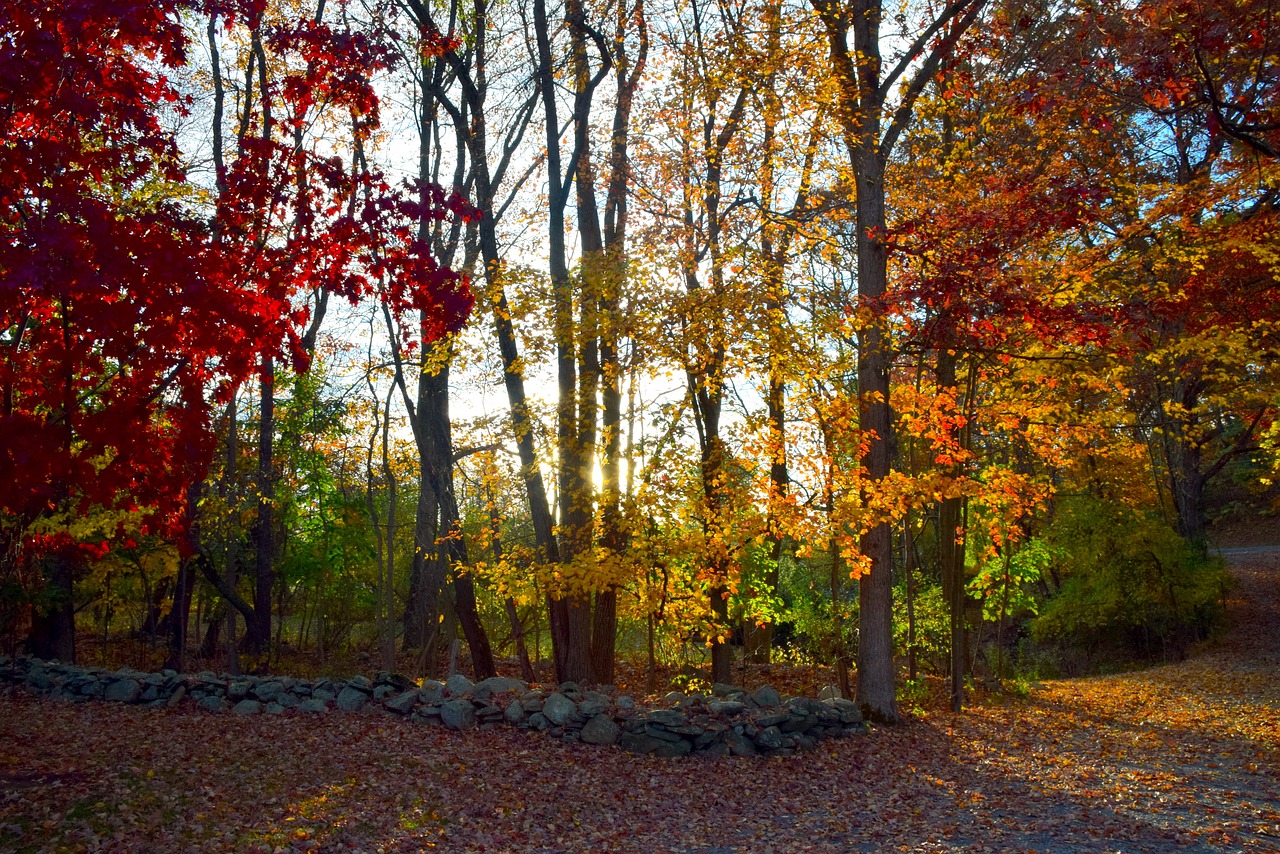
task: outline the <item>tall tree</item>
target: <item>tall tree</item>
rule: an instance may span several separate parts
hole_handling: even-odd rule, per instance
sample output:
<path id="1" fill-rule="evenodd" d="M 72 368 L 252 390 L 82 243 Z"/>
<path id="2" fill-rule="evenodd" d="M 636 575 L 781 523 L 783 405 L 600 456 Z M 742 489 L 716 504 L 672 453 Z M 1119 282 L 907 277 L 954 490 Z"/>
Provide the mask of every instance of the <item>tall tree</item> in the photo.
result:
<path id="1" fill-rule="evenodd" d="M 861 463 L 866 471 L 865 505 L 872 505 L 875 490 L 891 473 L 891 344 L 883 318 L 888 287 L 888 234 L 886 212 L 886 167 L 893 150 L 912 119 L 916 101 L 986 5 L 984 0 L 954 0 L 934 14 L 927 12 L 920 33 L 913 38 L 903 32 L 905 49 L 884 60 L 881 29 L 885 11 L 882 0 L 811 0 L 828 36 L 830 66 L 854 195 L 859 310 L 868 313 L 858 331 L 858 386 L 860 424 L 868 439 Z M 890 520 L 875 521 L 861 537 L 861 550 L 870 563 L 859 587 L 860 608 L 857 701 L 870 719 L 897 722 L 892 626 L 892 542 Z"/>

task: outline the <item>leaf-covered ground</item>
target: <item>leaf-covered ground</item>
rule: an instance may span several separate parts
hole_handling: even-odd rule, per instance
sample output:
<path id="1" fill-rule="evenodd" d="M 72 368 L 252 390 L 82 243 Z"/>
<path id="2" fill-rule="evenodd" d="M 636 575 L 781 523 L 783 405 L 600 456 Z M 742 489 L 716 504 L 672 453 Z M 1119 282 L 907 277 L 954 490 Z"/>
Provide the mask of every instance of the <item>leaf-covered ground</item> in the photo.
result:
<path id="1" fill-rule="evenodd" d="M 1233 628 L 1226 638 L 1184 663 L 1119 676 L 1051 682 L 1022 699 L 990 700 L 958 716 L 932 710 L 903 728 L 877 729 L 862 738 L 823 744 L 813 754 L 768 760 L 664 760 L 551 741 L 543 735 L 509 731 L 457 734 L 381 716 L 238 717 L 187 711 L 158 712 L 110 704 L 69 705 L 21 697 L 0 697 L 0 850 L 291 851 L 295 850 L 693 852 L 944 850 L 1119 851 L 1280 851 L 1280 550 L 1244 550 L 1230 555 L 1239 582 L 1231 594 Z"/>

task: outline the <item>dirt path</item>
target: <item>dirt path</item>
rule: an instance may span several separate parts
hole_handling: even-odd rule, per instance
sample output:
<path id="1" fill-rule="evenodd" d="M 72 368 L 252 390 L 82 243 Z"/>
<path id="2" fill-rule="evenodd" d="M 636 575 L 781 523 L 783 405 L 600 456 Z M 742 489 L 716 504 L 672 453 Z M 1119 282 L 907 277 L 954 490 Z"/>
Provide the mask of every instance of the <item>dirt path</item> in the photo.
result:
<path id="1" fill-rule="evenodd" d="M 187 711 L 157 712 L 109 704 L 68 705 L 19 697 L 0 697 L 0 851 L 81 850 L 135 851 L 522 851 L 657 852 L 1033 851 L 1044 852 L 1280 851 L 1280 550 L 1229 553 L 1239 581 L 1229 600 L 1234 626 L 1226 638 L 1186 662 L 1137 673 L 1049 683 L 1028 698 L 978 706 L 959 716 L 935 713 L 907 725 L 832 744 L 804 756 L 770 760 L 672 761 L 552 742 L 540 735 L 509 732 L 455 734 L 379 716 L 333 715 L 326 718 L 238 718 Z"/>
<path id="2" fill-rule="evenodd" d="M 1124 819 L 1206 850 L 1280 851 L 1280 548 L 1224 549 L 1237 583 L 1227 599 L 1232 625 L 1226 637 L 1182 663 L 1114 676 L 1052 682 L 1034 693 L 1027 704 L 981 709 L 952 721 L 951 736 L 974 751 L 965 763 L 980 770 L 975 785 L 994 784 L 1003 798 L 1023 791 L 1060 793 L 1069 802 L 1035 819 L 1050 822 L 1049 835 L 1028 832 L 1025 842 L 1039 851 L 1051 847 L 1053 814 L 1067 821 L 1072 808 L 1092 813 L 1088 820 Z M 1158 842 L 1129 836 L 1116 850 L 1159 848 Z"/>

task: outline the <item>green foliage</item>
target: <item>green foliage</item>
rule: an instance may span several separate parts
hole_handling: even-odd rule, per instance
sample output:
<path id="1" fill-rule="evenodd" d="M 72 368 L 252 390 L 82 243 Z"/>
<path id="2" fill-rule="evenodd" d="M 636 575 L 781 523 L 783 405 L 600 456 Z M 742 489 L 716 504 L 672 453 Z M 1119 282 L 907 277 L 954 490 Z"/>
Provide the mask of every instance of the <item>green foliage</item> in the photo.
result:
<path id="1" fill-rule="evenodd" d="M 1098 499 L 1077 498 L 1060 502 L 1058 514 L 1045 537 L 1057 550 L 1056 575 L 1060 586 L 1031 623 L 1031 635 L 1037 642 L 1056 644 L 1069 655 L 1068 670 L 1096 666 L 1100 656 L 1181 657 L 1190 643 L 1207 635 L 1221 617 L 1221 603 L 1228 578 L 1221 561 L 1204 556 L 1157 517 Z"/>
<path id="2" fill-rule="evenodd" d="M 770 582 L 774 576 L 781 577 L 781 566 L 794 564 L 794 559 L 785 553 L 777 561 L 772 557 L 773 546 L 770 541 L 759 542 L 749 542 L 742 551 L 740 566 L 741 573 L 740 590 L 750 590 L 752 594 L 749 598 L 743 596 L 735 597 L 734 610 L 741 611 L 743 619 L 762 623 L 777 624 L 786 618 L 787 603 Z"/>
<path id="3" fill-rule="evenodd" d="M 968 595 L 981 601 L 983 619 L 989 621 L 1013 618 L 1026 614 L 1035 615 L 1039 612 L 1041 595 L 1036 586 L 1043 581 L 1044 573 L 1051 564 L 1060 559 L 1059 550 L 1036 536 L 1012 550 L 1007 549 L 986 561 L 967 585 Z"/>
<path id="4" fill-rule="evenodd" d="M 940 583 L 918 583 L 916 588 L 913 608 L 914 614 L 914 645 L 917 667 L 929 673 L 944 675 L 949 672 L 950 630 L 949 610 Z M 893 626 L 895 647 L 902 655 L 906 655 L 912 646 L 909 642 L 909 620 L 906 606 L 907 592 L 904 578 L 895 591 L 895 599 L 900 605 L 895 609 Z"/>
<path id="5" fill-rule="evenodd" d="M 830 585 L 830 562 L 821 558 L 795 559 L 785 556 L 779 563 L 779 587 L 777 598 L 785 615 L 775 630 L 775 645 L 786 649 L 775 649 L 774 659 L 778 661 L 779 655 L 795 662 L 830 664 L 842 650 L 851 657 L 857 648 L 857 585 L 846 583 L 842 586 L 837 612 L 833 612 Z"/>

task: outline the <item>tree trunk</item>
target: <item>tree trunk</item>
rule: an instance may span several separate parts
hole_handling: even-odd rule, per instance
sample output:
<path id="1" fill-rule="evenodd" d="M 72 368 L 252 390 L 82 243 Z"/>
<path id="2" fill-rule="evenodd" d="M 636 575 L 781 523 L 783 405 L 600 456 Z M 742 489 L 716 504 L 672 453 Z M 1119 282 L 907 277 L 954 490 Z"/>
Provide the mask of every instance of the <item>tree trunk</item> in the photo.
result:
<path id="1" fill-rule="evenodd" d="M 563 172 L 560 145 L 560 129 L 549 20 L 544 0 L 533 1 L 533 20 L 537 44 L 539 88 L 545 112 L 548 211 L 548 262 L 553 298 L 553 325 L 556 347 L 558 492 L 560 508 L 560 562 L 566 564 L 587 553 L 591 546 L 592 499 L 589 482 L 582 477 L 586 462 L 579 432 L 577 342 L 574 318 L 573 286 L 567 263 L 565 215 L 569 184 L 573 177 Z M 590 603 L 584 591 L 551 591 L 548 602 L 556 672 L 559 682 L 590 680 Z M 582 124 L 581 92 L 575 101 L 574 118 Z"/>
<path id="2" fill-rule="evenodd" d="M 403 629 L 402 647 L 406 650 L 422 649 L 435 629 L 438 621 L 440 592 L 445 582 L 444 564 L 436 559 L 440 526 L 440 497 L 438 491 L 438 474 L 437 445 L 441 437 L 428 435 L 439 422 L 438 413 L 433 415 L 432 409 L 439 404 L 442 396 L 447 401 L 447 375 L 442 379 L 439 374 L 421 371 L 418 378 L 416 414 L 414 428 L 418 452 L 419 488 L 415 514 L 413 553 L 411 557 L 408 597 L 402 617 Z"/>
<path id="3" fill-rule="evenodd" d="M 46 557 L 46 582 L 45 595 L 48 606 L 35 613 L 27 645 L 32 655 L 45 659 L 56 659 L 65 663 L 74 663 L 76 656 L 74 592 L 74 559 L 68 554 L 56 553 Z"/>
<path id="4" fill-rule="evenodd" d="M 253 655 L 261 655 L 269 646 L 271 635 L 272 598 L 276 547 L 275 536 L 275 476 L 273 455 L 275 422 L 274 411 L 274 359 L 270 356 L 263 356 L 260 377 L 260 412 L 258 454 L 257 487 L 259 495 L 255 533 L 256 550 L 255 561 L 253 618 L 247 622 L 245 640 L 247 651 Z"/>
<path id="5" fill-rule="evenodd" d="M 1203 465 L 1201 448 L 1187 434 L 1188 425 L 1168 423 L 1164 431 L 1164 445 L 1168 471 L 1168 484 L 1174 507 L 1178 533 L 1191 544 L 1203 549 L 1206 537 L 1204 494 L 1206 479 L 1202 469 Z"/>
<path id="6" fill-rule="evenodd" d="M 948 604 L 950 624 L 950 693 L 952 711 L 958 713 L 963 706 L 965 667 L 965 624 L 964 620 L 965 598 L 964 558 L 961 495 L 943 499 L 938 507 L 939 566 L 945 600 Z M 936 375 L 940 391 L 948 391 L 955 397 L 957 390 L 956 355 L 944 349 L 938 355 Z"/>
<path id="7" fill-rule="evenodd" d="M 454 489 L 452 432 L 449 404 L 449 360 L 446 359 L 435 374 L 430 376 L 429 393 L 430 404 L 425 410 L 424 427 L 429 436 L 432 459 L 431 475 L 440 499 L 440 529 L 445 535 L 439 549 L 439 570 L 431 575 L 443 574 L 446 568 L 453 565 L 455 610 L 470 650 L 475 678 L 480 680 L 497 674 L 491 646 L 478 614 L 473 577 L 461 568 L 468 562 Z"/>
<path id="8" fill-rule="evenodd" d="M 857 701 L 869 719 L 895 723 L 899 718 L 896 704 L 892 628 L 892 540 L 889 522 L 884 520 L 861 536 L 861 551 L 869 558 L 869 569 L 860 586 L 860 620 Z M 863 462 L 870 485 L 863 497 L 867 504 L 891 471 L 890 346 L 886 326 L 874 321 L 858 331 L 858 368 L 860 423 L 868 438 Z M 887 289 L 887 259 L 884 184 L 884 164 L 877 152 L 864 150 L 856 153 L 858 290 L 860 303 L 868 307 L 878 306 Z"/>
<path id="9" fill-rule="evenodd" d="M 177 577 L 175 582 L 172 607 L 166 618 L 169 641 L 169 648 L 164 667 L 183 672 L 185 667 L 191 603 L 194 590 L 196 570 L 192 562 L 205 559 L 199 548 L 199 535 L 195 520 L 196 510 L 203 485 L 198 483 L 188 488 L 187 494 L 186 519 L 186 555 L 179 564 Z"/>
<path id="10" fill-rule="evenodd" d="M 839 90 L 838 106 L 842 132 L 855 185 L 855 221 L 859 309 L 882 317 L 887 286 L 887 250 L 885 166 L 894 147 L 913 117 L 915 101 L 980 13 L 987 0 L 965 0 L 942 7 L 924 32 L 933 36 L 912 46 L 914 62 L 898 62 L 888 70 L 882 65 L 880 25 L 884 10 L 882 0 L 858 0 L 852 7 L 830 0 L 811 0 L 826 29 L 832 78 Z M 870 564 L 860 586 L 861 615 L 857 701 L 868 718 L 888 722 L 899 721 L 895 698 L 892 632 L 892 540 L 887 519 L 863 534 L 861 547 Z M 858 333 L 858 369 L 860 426 L 868 440 L 862 462 L 868 483 L 863 499 L 871 498 L 891 471 L 890 394 L 891 342 L 884 322 L 863 324 Z M 900 102 L 890 111 L 885 103 L 889 93 L 895 93 Z"/>

